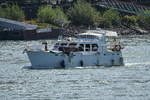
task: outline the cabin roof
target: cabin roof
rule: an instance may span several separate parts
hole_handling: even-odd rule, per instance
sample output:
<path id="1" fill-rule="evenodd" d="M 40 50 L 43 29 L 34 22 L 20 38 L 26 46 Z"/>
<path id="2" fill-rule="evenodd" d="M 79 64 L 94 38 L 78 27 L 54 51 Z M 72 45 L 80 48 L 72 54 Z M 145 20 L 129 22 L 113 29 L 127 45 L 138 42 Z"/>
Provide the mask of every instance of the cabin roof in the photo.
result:
<path id="1" fill-rule="evenodd" d="M 118 36 L 117 32 L 108 30 L 104 30 L 99 28 L 95 30 L 89 30 L 85 32 L 87 33 L 91 33 L 94 34 L 92 33 L 98 34 L 102 34 L 108 37 L 118 37 Z"/>
<path id="2" fill-rule="evenodd" d="M 85 32 L 87 33 L 82 33 L 78 35 L 81 36 L 88 36 L 100 38 L 103 37 L 103 34 L 94 33 L 90 32 Z"/>
<path id="3" fill-rule="evenodd" d="M 1 22 L 0 26 L 3 27 L 12 29 L 17 30 L 36 30 L 37 29 L 37 25 L 33 25 L 25 23 L 12 20 L 3 18 L 0 18 L 0 24 Z"/>
<path id="4" fill-rule="evenodd" d="M 117 32 L 112 31 L 108 31 L 106 30 L 105 34 L 107 35 L 105 36 L 112 37 L 118 37 L 118 36 Z"/>

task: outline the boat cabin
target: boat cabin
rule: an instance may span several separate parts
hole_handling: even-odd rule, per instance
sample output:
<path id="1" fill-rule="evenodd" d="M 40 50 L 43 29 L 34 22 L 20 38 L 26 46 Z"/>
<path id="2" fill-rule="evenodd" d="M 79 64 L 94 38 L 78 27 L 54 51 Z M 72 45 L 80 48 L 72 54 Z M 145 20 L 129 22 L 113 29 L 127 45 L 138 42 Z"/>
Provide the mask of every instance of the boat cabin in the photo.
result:
<path id="1" fill-rule="evenodd" d="M 71 41 L 68 40 L 68 39 L 60 41 L 61 42 L 58 42 L 55 44 L 53 49 L 56 50 L 68 53 L 71 52 L 96 52 L 101 51 L 101 46 L 104 46 L 105 40 L 105 38 L 103 34 L 89 33 L 81 33 L 83 34 L 79 34 L 76 39 L 71 39 Z"/>
<path id="2" fill-rule="evenodd" d="M 99 45 L 96 43 L 78 43 L 72 42 L 70 43 L 59 43 L 61 44 L 57 43 L 55 44 L 54 48 L 59 50 L 60 51 L 64 51 L 64 49 L 71 49 L 71 51 L 76 52 L 80 52 L 80 51 L 84 52 L 85 50 L 85 52 L 89 51 L 93 52 L 91 51 L 98 51 Z"/>

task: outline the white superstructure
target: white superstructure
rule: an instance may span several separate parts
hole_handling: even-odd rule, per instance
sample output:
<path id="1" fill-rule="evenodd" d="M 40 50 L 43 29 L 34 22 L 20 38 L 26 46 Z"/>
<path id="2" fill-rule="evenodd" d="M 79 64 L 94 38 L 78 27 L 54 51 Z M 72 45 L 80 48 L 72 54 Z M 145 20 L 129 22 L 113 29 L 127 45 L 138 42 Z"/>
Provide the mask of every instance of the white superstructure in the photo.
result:
<path id="1" fill-rule="evenodd" d="M 74 38 L 70 37 L 71 38 L 62 39 L 62 37 L 60 37 L 58 41 L 50 48 L 52 49 L 47 48 L 47 44 L 45 42 L 45 47 L 42 49 L 31 49 L 33 50 L 27 49 L 26 51 L 32 65 L 32 68 L 63 68 L 78 67 L 97 66 L 119 66 L 123 65 L 123 59 L 121 51 L 122 47 L 118 43 L 114 43 L 116 42 L 116 40 L 111 43 L 111 44 L 115 44 L 110 46 L 107 45 L 106 36 L 107 35 L 106 32 L 94 30 L 93 30 L 82 33 L 78 35 L 78 36 Z"/>

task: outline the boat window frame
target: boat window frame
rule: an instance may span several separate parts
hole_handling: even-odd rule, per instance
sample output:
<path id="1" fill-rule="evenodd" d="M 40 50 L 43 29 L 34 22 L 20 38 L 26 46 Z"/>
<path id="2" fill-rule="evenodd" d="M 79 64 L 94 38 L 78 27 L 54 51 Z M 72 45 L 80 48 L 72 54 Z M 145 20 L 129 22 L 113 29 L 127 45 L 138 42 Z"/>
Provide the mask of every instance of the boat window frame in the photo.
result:
<path id="1" fill-rule="evenodd" d="M 91 44 L 85 44 L 85 50 L 86 52 L 90 52 L 91 50 Z"/>
<path id="2" fill-rule="evenodd" d="M 91 51 L 95 52 L 98 51 L 99 47 L 98 44 L 94 43 L 96 44 L 91 44 Z M 97 47 L 96 48 L 96 50 L 94 50 L 95 48 L 93 46 Z"/>
<path id="3" fill-rule="evenodd" d="M 61 44 L 59 43 L 55 43 L 56 46 L 59 46 Z"/>
<path id="4" fill-rule="evenodd" d="M 68 46 L 68 43 L 60 43 L 60 47 L 64 47 Z M 63 45 L 62 46 L 62 44 L 63 44 Z M 64 44 L 65 44 L 65 45 L 64 46 Z"/>
<path id="5" fill-rule="evenodd" d="M 54 49 L 58 48 L 60 45 L 60 43 L 55 43 L 54 45 Z"/>
<path id="6" fill-rule="evenodd" d="M 82 43 L 81 45 L 80 43 L 78 48 L 80 49 L 77 51 L 82 52 L 80 51 L 85 52 L 97 52 L 99 49 L 99 47 L 97 43 L 91 43 L 93 44 L 90 43 L 86 44 Z M 95 49 L 94 51 L 94 47 L 96 47 Z"/>
<path id="7" fill-rule="evenodd" d="M 71 43 L 70 44 L 69 42 L 68 47 L 76 47 L 77 45 L 77 43 L 73 42 Z"/>
<path id="8" fill-rule="evenodd" d="M 85 44 L 79 44 L 79 51 L 80 51 L 84 52 Z M 81 45 L 82 45 L 82 46 L 81 47 Z M 81 51 L 81 49 L 82 49 L 82 50 Z"/>

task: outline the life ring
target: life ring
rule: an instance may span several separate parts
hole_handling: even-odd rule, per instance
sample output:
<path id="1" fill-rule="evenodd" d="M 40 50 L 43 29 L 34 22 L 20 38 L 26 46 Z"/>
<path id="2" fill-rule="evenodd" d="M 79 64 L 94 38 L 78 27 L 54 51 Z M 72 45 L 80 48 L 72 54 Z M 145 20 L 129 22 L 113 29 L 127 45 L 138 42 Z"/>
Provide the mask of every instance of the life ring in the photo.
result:
<path id="1" fill-rule="evenodd" d="M 121 46 L 119 45 L 115 45 L 115 49 L 116 51 L 120 51 L 121 50 Z"/>

